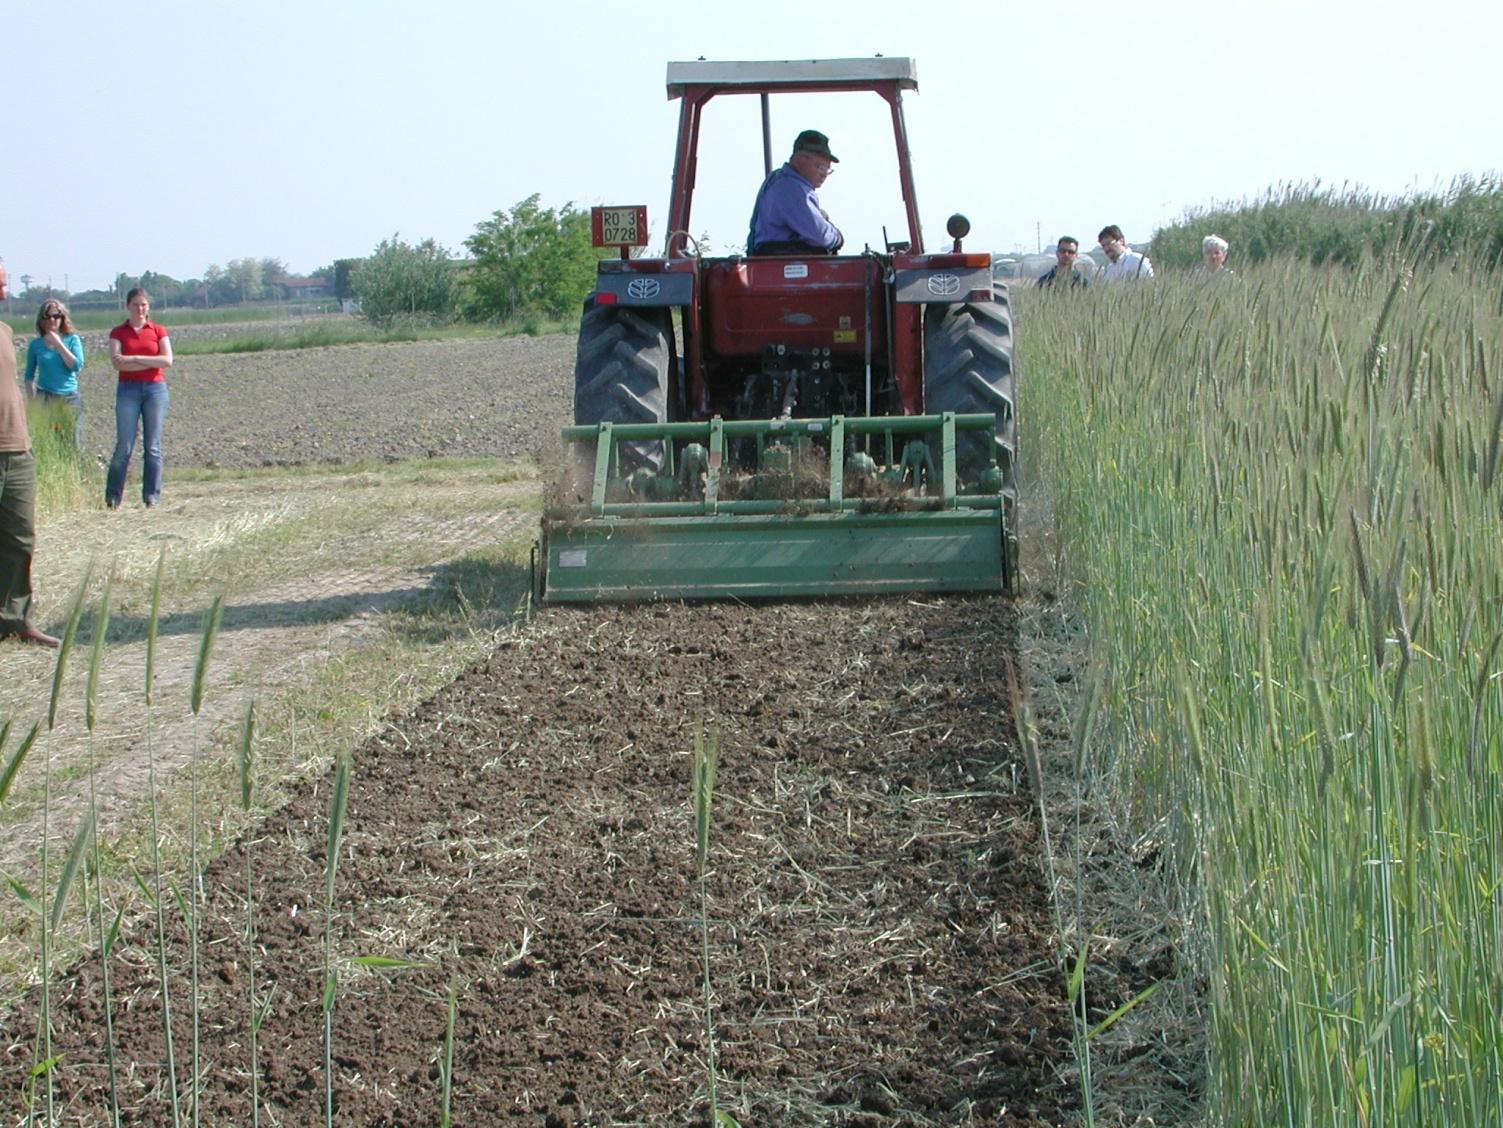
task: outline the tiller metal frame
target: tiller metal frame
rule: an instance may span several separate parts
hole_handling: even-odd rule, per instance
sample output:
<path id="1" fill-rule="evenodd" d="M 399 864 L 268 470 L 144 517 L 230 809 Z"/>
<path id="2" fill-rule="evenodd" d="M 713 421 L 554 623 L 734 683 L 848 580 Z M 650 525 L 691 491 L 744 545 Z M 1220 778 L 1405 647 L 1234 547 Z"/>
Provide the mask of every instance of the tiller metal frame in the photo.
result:
<path id="1" fill-rule="evenodd" d="M 956 435 L 970 431 L 994 433 L 994 415 L 946 413 L 942 415 L 763 420 L 576 425 L 561 432 L 592 468 L 587 501 L 545 507 L 542 537 L 534 557 L 534 596 L 546 603 L 677 599 L 772 598 L 924 591 L 1002 591 L 1016 588 L 1017 547 L 995 462 L 973 483 L 960 483 L 956 471 Z M 656 447 L 661 473 L 642 467 L 623 477 L 621 445 Z"/>

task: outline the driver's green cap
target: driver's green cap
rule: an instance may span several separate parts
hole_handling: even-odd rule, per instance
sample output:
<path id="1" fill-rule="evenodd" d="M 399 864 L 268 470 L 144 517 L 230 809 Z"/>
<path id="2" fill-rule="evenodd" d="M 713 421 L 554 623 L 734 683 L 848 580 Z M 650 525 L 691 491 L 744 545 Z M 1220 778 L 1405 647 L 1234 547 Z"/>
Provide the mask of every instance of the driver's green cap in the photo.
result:
<path id="1" fill-rule="evenodd" d="M 808 151 L 825 157 L 834 163 L 839 163 L 839 159 L 830 150 L 828 136 L 816 130 L 805 130 L 798 135 L 793 146 L 793 152 Z"/>

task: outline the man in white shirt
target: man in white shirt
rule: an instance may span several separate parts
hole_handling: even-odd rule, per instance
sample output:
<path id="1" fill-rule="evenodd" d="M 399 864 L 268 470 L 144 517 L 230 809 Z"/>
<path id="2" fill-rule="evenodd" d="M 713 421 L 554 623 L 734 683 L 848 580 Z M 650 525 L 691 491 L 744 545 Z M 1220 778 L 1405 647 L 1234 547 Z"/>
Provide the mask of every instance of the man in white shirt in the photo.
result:
<path id="1" fill-rule="evenodd" d="M 1128 247 L 1121 229 L 1116 225 L 1109 225 L 1100 231 L 1098 241 L 1108 260 L 1101 277 L 1105 283 L 1130 282 L 1155 277 L 1151 262 L 1147 256 Z"/>

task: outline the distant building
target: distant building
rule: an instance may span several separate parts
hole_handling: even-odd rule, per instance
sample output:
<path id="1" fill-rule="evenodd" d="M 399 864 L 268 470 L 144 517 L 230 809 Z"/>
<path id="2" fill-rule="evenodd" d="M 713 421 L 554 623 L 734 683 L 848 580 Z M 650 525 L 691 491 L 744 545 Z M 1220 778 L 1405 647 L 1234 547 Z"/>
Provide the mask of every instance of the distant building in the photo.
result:
<path id="1" fill-rule="evenodd" d="M 287 300 L 304 300 L 334 297 L 334 288 L 332 280 L 325 277 L 306 277 L 286 276 L 276 280 L 275 284 L 281 288 Z"/>
<path id="2" fill-rule="evenodd" d="M 996 279 L 1013 279 L 1020 276 L 1020 261 L 1017 256 L 1009 255 L 993 255 L 993 274 Z"/>

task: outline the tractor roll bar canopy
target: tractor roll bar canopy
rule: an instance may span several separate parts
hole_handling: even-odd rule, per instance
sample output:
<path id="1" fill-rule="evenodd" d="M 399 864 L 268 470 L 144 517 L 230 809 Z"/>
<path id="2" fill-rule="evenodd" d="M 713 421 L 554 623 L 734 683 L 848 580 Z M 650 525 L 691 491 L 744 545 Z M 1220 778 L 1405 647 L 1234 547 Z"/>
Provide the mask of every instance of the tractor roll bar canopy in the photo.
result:
<path id="1" fill-rule="evenodd" d="M 876 93 L 889 103 L 898 158 L 900 185 L 908 221 L 910 249 L 919 254 L 923 249 L 911 163 L 901 105 L 901 92 L 918 89 L 916 65 L 910 57 L 877 57 L 865 58 L 765 61 L 684 61 L 667 63 L 667 98 L 682 99 L 665 255 L 685 254 L 697 165 L 697 147 L 701 113 L 706 103 L 718 95 L 760 94 L 765 173 L 773 168 L 768 97 L 770 93 L 816 93 L 866 90 Z"/>
<path id="2" fill-rule="evenodd" d="M 781 88 L 831 89 L 849 85 L 864 86 L 874 81 L 895 82 L 900 89 L 918 90 L 916 66 L 908 57 L 878 57 L 868 58 L 779 61 L 711 61 L 669 62 L 667 69 L 667 93 L 670 100 L 680 97 L 689 85 L 742 86 Z"/>

